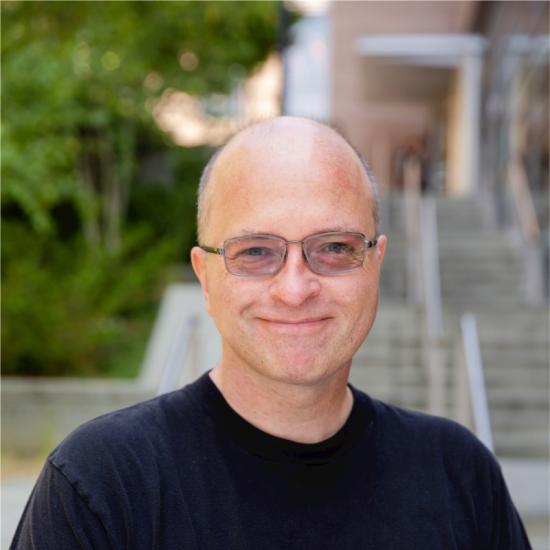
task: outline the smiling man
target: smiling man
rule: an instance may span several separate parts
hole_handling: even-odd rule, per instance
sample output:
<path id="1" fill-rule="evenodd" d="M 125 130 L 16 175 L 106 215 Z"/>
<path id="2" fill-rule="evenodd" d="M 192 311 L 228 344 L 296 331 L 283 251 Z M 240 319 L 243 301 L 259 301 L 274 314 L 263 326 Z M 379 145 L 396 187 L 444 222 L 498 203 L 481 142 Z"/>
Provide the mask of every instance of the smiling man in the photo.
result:
<path id="1" fill-rule="evenodd" d="M 92 421 L 77 430 L 50 455 L 25 512 L 14 541 L 13 548 L 213 549 L 480 549 L 525 549 L 530 547 L 494 457 L 470 434 L 455 423 L 388 406 L 347 385 L 353 356 L 368 334 L 376 315 L 380 271 L 387 239 L 378 233 L 376 191 L 362 161 L 348 143 L 330 128 L 306 119 L 283 117 L 253 125 L 236 135 L 207 165 L 199 189 L 199 245 L 192 250 L 192 263 L 201 284 L 208 309 L 222 336 L 223 351 L 220 363 L 194 383 L 178 391 Z"/>
<path id="2" fill-rule="evenodd" d="M 215 160 L 201 191 L 199 218 L 199 240 L 204 246 L 193 249 L 192 262 L 203 288 L 208 309 L 222 335 L 223 361 L 210 375 L 232 408 L 255 425 L 275 435 L 296 441 L 315 442 L 332 435 L 341 427 L 351 410 L 353 399 L 347 383 L 352 357 L 367 335 L 374 320 L 378 299 L 378 279 L 386 241 L 386 237 L 376 235 L 376 198 L 362 163 L 350 146 L 333 132 L 314 123 L 299 119 L 283 118 L 249 128 L 233 139 Z M 206 244 L 220 246 L 223 258 L 204 253 L 214 251 Z"/>

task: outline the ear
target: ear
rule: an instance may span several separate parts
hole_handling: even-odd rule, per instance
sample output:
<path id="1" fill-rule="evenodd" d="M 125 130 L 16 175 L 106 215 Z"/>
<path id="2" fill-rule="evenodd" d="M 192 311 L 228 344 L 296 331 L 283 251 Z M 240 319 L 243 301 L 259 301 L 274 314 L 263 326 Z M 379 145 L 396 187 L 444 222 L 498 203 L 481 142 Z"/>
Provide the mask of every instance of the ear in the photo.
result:
<path id="1" fill-rule="evenodd" d="M 205 300 L 207 310 L 210 314 L 209 296 L 206 272 L 206 254 L 204 250 L 197 246 L 194 246 L 191 251 L 191 261 L 193 269 L 200 283 Z"/>
<path id="2" fill-rule="evenodd" d="M 385 254 L 387 242 L 387 237 L 384 235 L 380 235 L 377 240 L 376 251 L 376 255 L 380 264 L 382 264 Z"/>

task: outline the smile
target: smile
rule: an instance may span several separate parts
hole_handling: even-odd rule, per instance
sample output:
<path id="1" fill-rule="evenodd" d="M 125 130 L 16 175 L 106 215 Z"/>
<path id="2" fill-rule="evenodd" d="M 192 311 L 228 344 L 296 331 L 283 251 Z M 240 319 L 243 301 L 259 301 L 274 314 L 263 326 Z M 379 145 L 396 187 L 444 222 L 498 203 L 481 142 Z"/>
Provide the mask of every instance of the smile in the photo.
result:
<path id="1" fill-rule="evenodd" d="M 309 331 L 316 330 L 324 326 L 332 318 L 328 317 L 317 317 L 313 318 L 307 318 L 295 320 L 283 319 L 259 318 L 259 320 L 269 326 L 270 328 L 279 329 L 283 331 L 288 331 L 292 332 L 297 331 Z"/>

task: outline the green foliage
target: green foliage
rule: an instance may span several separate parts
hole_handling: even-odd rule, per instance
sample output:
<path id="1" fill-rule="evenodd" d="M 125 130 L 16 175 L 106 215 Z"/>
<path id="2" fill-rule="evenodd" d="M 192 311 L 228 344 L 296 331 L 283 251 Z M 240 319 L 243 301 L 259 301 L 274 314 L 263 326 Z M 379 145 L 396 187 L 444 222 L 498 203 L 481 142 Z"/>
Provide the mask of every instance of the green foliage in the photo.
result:
<path id="1" fill-rule="evenodd" d="M 37 232 L 51 231 L 51 207 L 67 199 L 74 203 L 84 220 L 92 219 L 100 207 L 96 195 L 113 179 L 125 185 L 134 175 L 138 160 L 137 139 L 141 125 L 151 132 L 151 100 L 170 87 L 200 95 L 227 91 L 233 83 L 229 68 L 240 67 L 246 72 L 267 55 L 275 40 L 275 4 L 260 2 L 2 2 L 3 137 L 3 201 L 15 201 L 23 208 Z M 196 63 L 182 68 L 180 61 L 184 53 L 193 55 Z"/>
<path id="2" fill-rule="evenodd" d="M 5 374 L 98 374 L 108 372 L 125 373 L 133 369 L 124 366 L 142 353 L 166 272 L 187 256 L 195 237 L 195 188 L 208 151 L 202 149 L 184 150 L 170 145 L 153 124 L 151 112 L 155 100 L 167 89 L 179 89 L 197 95 L 226 92 L 273 49 L 276 36 L 276 6 L 275 2 L 4 2 L 0 6 L 2 18 L 2 242 L 2 367 Z M 143 177 L 144 161 L 158 157 L 158 170 L 166 173 L 164 178 Z"/>
<path id="3" fill-rule="evenodd" d="M 175 242 L 167 239 L 159 243 L 153 240 L 148 229 L 135 227 L 128 231 L 121 253 L 114 256 L 101 251 L 89 254 L 81 238 L 62 244 L 53 240 L 37 239 L 28 229 L 17 223 L 3 222 L 4 249 L 3 274 L 4 299 L 2 311 L 3 369 L 4 374 L 25 373 L 35 375 L 57 373 L 87 375 L 99 374 L 108 366 L 112 355 L 118 355 L 136 345 L 143 349 L 159 289 L 159 270 L 174 254 Z"/>

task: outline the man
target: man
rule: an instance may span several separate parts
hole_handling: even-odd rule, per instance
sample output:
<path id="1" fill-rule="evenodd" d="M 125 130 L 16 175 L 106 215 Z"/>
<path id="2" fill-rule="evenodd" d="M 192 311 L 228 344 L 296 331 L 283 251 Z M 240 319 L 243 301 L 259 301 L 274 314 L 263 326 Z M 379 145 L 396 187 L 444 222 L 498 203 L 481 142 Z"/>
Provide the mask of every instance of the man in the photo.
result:
<path id="1" fill-rule="evenodd" d="M 75 432 L 52 453 L 31 497 L 14 542 L 14 548 L 213 549 L 524 549 L 530 547 L 494 457 L 472 436 L 457 424 L 382 404 L 347 384 L 352 358 L 372 327 L 377 307 L 379 276 L 387 239 L 378 234 L 375 190 L 362 162 L 348 143 L 331 129 L 309 120 L 283 117 L 253 125 L 235 136 L 207 166 L 201 184 L 199 202 L 199 244 L 192 252 L 192 263 L 202 287 L 207 307 L 223 338 L 221 364 L 186 388 L 92 421 Z"/>

